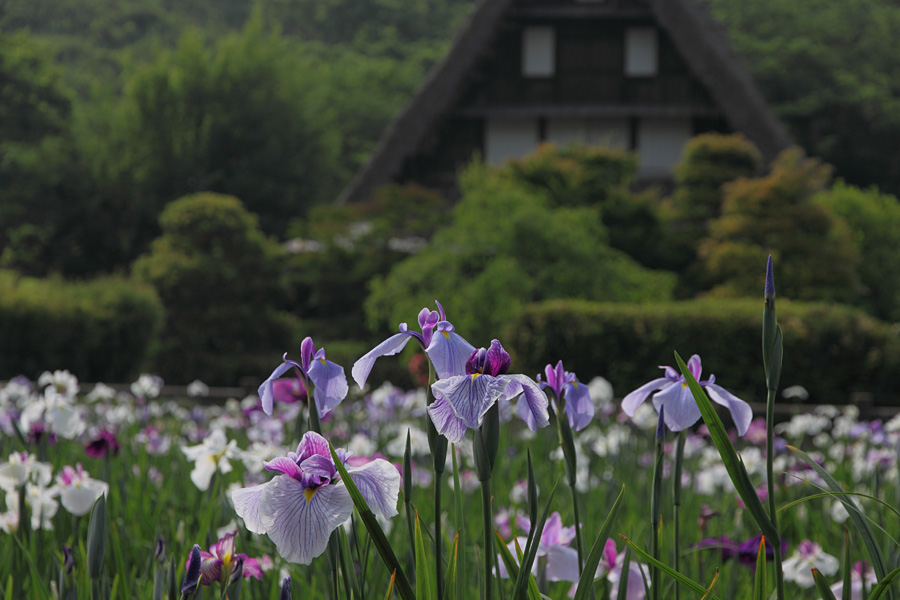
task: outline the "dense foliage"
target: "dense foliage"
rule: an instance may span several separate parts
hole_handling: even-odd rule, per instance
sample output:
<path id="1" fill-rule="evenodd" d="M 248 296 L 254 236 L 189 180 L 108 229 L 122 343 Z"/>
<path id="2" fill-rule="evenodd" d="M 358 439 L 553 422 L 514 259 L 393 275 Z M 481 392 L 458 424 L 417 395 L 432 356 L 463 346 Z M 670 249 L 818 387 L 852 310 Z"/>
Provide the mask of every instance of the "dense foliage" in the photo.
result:
<path id="1" fill-rule="evenodd" d="M 765 382 L 759 360 L 758 334 L 761 305 L 757 300 L 709 300 L 633 306 L 622 304 L 556 300 L 527 306 L 507 328 L 503 339 L 524 367 L 536 372 L 555 356 L 566 354 L 568 367 L 588 378 L 599 373 L 618 384 L 617 391 L 627 391 L 657 375 L 645 365 L 670 365 L 674 349 L 684 356 L 696 353 L 710 358 L 704 362 L 707 372 L 718 374 L 727 370 L 729 385 L 747 400 L 765 401 Z M 780 320 L 785 332 L 783 386 L 801 385 L 809 391 L 811 403 L 847 403 L 854 392 L 869 392 L 877 401 L 897 402 L 896 391 L 900 385 L 900 334 L 897 329 L 852 308 L 822 304 L 779 301 Z"/>
<path id="2" fill-rule="evenodd" d="M 92 380 L 124 380 L 134 376 L 147 359 L 149 349 L 160 330 L 163 318 L 163 306 L 153 289 L 130 280 L 112 277 L 85 283 L 65 282 L 59 279 L 38 279 L 23 277 L 12 271 L 4 270 L 0 272 L 0 379 L 7 379 L 23 373 L 38 373 L 42 364 L 52 364 L 63 368 L 76 369 Z"/>

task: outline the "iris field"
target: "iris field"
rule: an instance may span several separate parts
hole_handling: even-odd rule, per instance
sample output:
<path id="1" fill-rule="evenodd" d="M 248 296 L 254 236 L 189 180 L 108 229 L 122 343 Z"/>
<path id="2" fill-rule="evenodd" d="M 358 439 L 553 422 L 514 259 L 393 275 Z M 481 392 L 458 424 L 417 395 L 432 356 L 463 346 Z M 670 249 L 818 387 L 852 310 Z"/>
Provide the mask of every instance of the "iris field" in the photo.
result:
<path id="1" fill-rule="evenodd" d="M 782 362 L 771 261 L 763 307 L 760 376 L 767 380 L 769 414 L 753 415 L 748 405 L 728 391 L 728 357 L 673 355 L 671 366 L 646 365 L 648 383 L 636 390 L 619 390 L 604 379 L 582 382 L 564 369 L 565 356 L 539 374 L 520 374 L 499 340 L 477 350 L 438 303 L 344 370 L 308 337 L 262 382 L 258 394 L 217 405 L 196 401 L 206 390 L 199 381 L 187 389 L 192 398 L 161 398 L 162 380 L 145 374 L 126 393 L 101 385 L 82 391 L 75 375 L 60 371 L 9 381 L 0 392 L 0 598 L 273 599 L 484 599 L 833 598 L 892 598 L 900 545 L 899 416 L 886 422 L 861 420 L 855 408 L 820 407 L 776 425 L 773 414 Z M 410 341 L 421 348 L 430 365 L 430 386 L 404 391 L 369 376 L 376 361 L 391 361 Z"/>

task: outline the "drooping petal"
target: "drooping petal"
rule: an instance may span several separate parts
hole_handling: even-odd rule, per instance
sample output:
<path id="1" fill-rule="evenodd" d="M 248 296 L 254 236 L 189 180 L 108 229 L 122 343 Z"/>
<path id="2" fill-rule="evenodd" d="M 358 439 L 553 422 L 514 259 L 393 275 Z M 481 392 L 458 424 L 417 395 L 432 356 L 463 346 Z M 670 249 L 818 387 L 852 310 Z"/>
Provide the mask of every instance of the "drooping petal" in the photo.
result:
<path id="1" fill-rule="evenodd" d="M 276 477 L 267 484 L 259 500 L 259 514 L 260 520 L 268 535 L 276 545 L 279 554 L 287 561 L 300 564 L 308 564 L 316 557 L 323 553 L 327 545 L 331 532 L 351 516 L 354 504 L 343 484 L 325 486 L 312 491 L 290 478 Z"/>
<path id="2" fill-rule="evenodd" d="M 211 585 L 213 582 L 218 581 L 221 575 L 221 570 L 223 565 L 223 561 L 213 556 L 209 552 L 201 551 L 201 561 L 200 565 L 201 581 L 202 585 Z"/>
<path id="3" fill-rule="evenodd" d="M 64 508 L 73 515 L 80 516 L 86 515 L 91 509 L 98 498 L 107 492 L 109 486 L 104 482 L 96 480 L 83 481 L 80 486 L 69 486 L 62 489 L 60 493 L 60 499 Z"/>
<path id="4" fill-rule="evenodd" d="M 589 387 L 576 381 L 565 384 L 565 411 L 568 417 L 571 428 L 575 431 L 579 431 L 585 428 L 592 421 L 594 414 L 594 406 L 590 396 Z"/>
<path id="5" fill-rule="evenodd" d="M 466 423 L 457 417 L 449 403 L 442 397 L 438 397 L 436 401 L 429 405 L 427 410 L 431 419 L 434 424 L 437 431 L 453 443 L 459 443 L 463 438 L 467 430 Z"/>
<path id="6" fill-rule="evenodd" d="M 700 411 L 689 389 L 686 384 L 676 383 L 671 385 L 666 389 L 657 393 L 653 398 L 654 405 L 659 412 L 661 406 L 665 406 L 663 418 L 666 426 L 673 432 L 681 431 L 695 424 L 701 417 Z"/>
<path id="7" fill-rule="evenodd" d="M 465 374 L 465 363 L 475 350 L 473 346 L 454 331 L 439 330 L 434 332 L 434 334 L 426 352 L 435 369 L 438 379 L 444 379 Z"/>
<path id="8" fill-rule="evenodd" d="M 262 402 L 262 406 L 263 410 L 267 415 L 271 416 L 273 412 L 274 394 L 273 387 L 274 381 L 290 369 L 294 365 L 287 362 L 282 362 L 272 373 L 259 387 L 258 392 Z"/>
<path id="9" fill-rule="evenodd" d="M 352 377 L 359 387 L 363 388 L 370 373 L 378 357 L 395 355 L 403 350 L 412 337 L 411 332 L 402 332 L 392 336 L 378 345 L 360 358 L 355 362 L 351 370 Z"/>
<path id="10" fill-rule="evenodd" d="M 643 403 L 650 395 L 657 391 L 672 385 L 671 381 L 665 377 L 652 380 L 626 395 L 622 401 L 622 410 L 629 416 L 633 416 L 639 405 Z"/>
<path id="11" fill-rule="evenodd" d="M 236 512 L 243 520 L 246 528 L 253 533 L 262 534 L 267 532 L 260 519 L 258 506 L 260 498 L 264 490 L 271 482 L 267 482 L 256 486 L 234 490 L 231 494 L 231 499 Z"/>
<path id="12" fill-rule="evenodd" d="M 527 376 L 518 374 L 502 376 L 509 382 L 504 392 L 505 398 L 512 399 L 522 393 L 522 398 L 518 401 L 517 412 L 529 428 L 534 431 L 549 424 L 548 400 L 546 396 L 537 384 Z"/>
<path id="13" fill-rule="evenodd" d="M 346 396 L 349 390 L 343 367 L 324 359 L 314 360 L 309 369 L 308 374 L 315 387 L 314 397 L 320 416 L 325 416 L 339 404 Z"/>
<path id="14" fill-rule="evenodd" d="M 484 415 L 491 406 L 500 399 L 509 384 L 507 379 L 492 377 L 488 375 L 461 375 L 439 380 L 432 385 L 432 389 L 436 397 L 439 395 L 446 399 L 456 415 L 460 419 L 470 428 L 476 428 L 480 426 Z"/>
<path id="15" fill-rule="evenodd" d="M 746 433 L 752 420 L 752 410 L 748 403 L 735 396 L 720 386 L 710 383 L 705 386 L 711 400 L 726 407 L 729 411 L 736 426 L 739 435 L 742 436 Z"/>
<path id="16" fill-rule="evenodd" d="M 200 491 L 206 491 L 210 484 L 212 477 L 218 469 L 218 463 L 214 456 L 206 454 L 195 460 L 194 467 L 189 475 L 192 481 Z"/>
<path id="17" fill-rule="evenodd" d="M 348 468 L 348 472 L 372 511 L 378 516 L 388 519 L 399 514 L 396 509 L 401 481 L 400 474 L 396 467 L 387 461 L 380 459 L 376 459 L 362 466 Z"/>
<path id="18" fill-rule="evenodd" d="M 546 577 L 548 581 L 561 581 L 576 582 L 580 580 L 578 558 L 577 551 L 570 547 L 558 545 L 550 545 L 546 551 Z"/>
<path id="19" fill-rule="evenodd" d="M 263 572 L 258 559 L 248 557 L 246 554 L 240 553 L 235 555 L 235 559 L 243 558 L 243 577 L 245 578 L 252 577 L 258 580 L 261 580 Z"/>

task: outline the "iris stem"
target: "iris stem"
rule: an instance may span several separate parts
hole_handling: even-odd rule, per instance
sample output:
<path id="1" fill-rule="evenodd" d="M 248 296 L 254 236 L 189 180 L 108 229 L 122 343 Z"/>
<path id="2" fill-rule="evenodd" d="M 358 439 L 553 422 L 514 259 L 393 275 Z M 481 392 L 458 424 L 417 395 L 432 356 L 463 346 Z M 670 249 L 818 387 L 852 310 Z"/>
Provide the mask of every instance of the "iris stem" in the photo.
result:
<path id="1" fill-rule="evenodd" d="M 434 519 L 435 527 L 435 538 L 434 542 L 435 546 L 436 568 L 436 587 L 438 600 L 443 600 L 443 575 L 442 552 L 441 490 L 443 471 L 436 471 L 434 479 L 434 501 L 435 515 Z"/>
<path id="2" fill-rule="evenodd" d="M 660 556 L 659 539 L 660 516 L 661 510 L 661 493 L 664 449 L 662 439 L 656 438 L 656 457 L 654 467 L 651 495 L 651 554 L 653 558 L 659 560 Z M 650 588 L 651 600 L 659 600 L 660 573 L 658 568 L 650 567 L 651 584 Z"/>
<path id="3" fill-rule="evenodd" d="M 767 399 L 766 424 L 767 428 L 766 443 L 766 466 L 769 515 L 774 527 L 778 532 L 777 514 L 774 490 L 774 409 L 776 390 L 768 388 Z M 774 552 L 777 600 L 784 600 L 784 578 L 781 547 L 780 543 L 772 543 Z"/>
<path id="4" fill-rule="evenodd" d="M 492 588 L 491 584 L 493 560 L 493 545 L 491 498 L 491 494 L 490 477 L 481 482 L 482 493 L 484 540 L 484 584 L 483 588 L 484 592 L 484 600 L 491 600 L 492 596 Z"/>
<path id="5" fill-rule="evenodd" d="M 466 583 L 467 575 L 465 545 L 465 533 L 463 511 L 463 503 L 458 464 L 455 447 L 455 444 L 451 444 L 451 452 L 456 515 L 456 524 L 459 537 L 459 543 L 457 559 L 459 562 L 457 569 L 458 582 L 456 587 L 457 591 L 457 596 L 455 600 L 463 600 L 466 590 Z"/>
<path id="6" fill-rule="evenodd" d="M 680 511 L 682 499 L 682 474 L 683 468 L 684 450 L 686 438 L 686 431 L 680 431 L 677 441 L 673 476 L 673 493 L 674 547 L 674 569 L 680 572 Z M 676 579 L 675 586 L 675 600 L 680 600 L 680 585 Z"/>

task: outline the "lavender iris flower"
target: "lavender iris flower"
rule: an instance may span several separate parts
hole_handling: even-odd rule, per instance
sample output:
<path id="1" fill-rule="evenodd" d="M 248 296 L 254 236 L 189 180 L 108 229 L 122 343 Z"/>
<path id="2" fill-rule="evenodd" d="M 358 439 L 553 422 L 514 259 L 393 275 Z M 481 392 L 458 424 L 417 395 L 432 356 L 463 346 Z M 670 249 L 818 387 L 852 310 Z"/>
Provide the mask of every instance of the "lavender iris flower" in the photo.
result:
<path id="1" fill-rule="evenodd" d="M 284 362 L 275 369 L 269 377 L 259 388 L 258 392 L 262 402 L 262 408 L 267 415 L 272 415 L 274 399 L 274 381 L 293 367 L 297 369 L 299 378 L 308 390 L 311 383 L 314 387 L 314 398 L 319 415 L 323 417 L 336 407 L 346 396 L 349 390 L 343 367 L 325 359 L 324 347 L 316 350 L 312 337 L 306 337 L 301 344 L 301 363 L 287 359 L 286 352 L 283 358 Z"/>
<path id="2" fill-rule="evenodd" d="M 475 348 L 455 332 L 452 324 L 447 321 L 443 307 L 436 301 L 438 312 L 424 308 L 419 312 L 418 323 L 422 332 L 409 331 L 406 322 L 399 325 L 399 332 L 378 345 L 355 362 L 351 371 L 354 380 L 362 389 L 378 357 L 399 354 L 411 339 L 415 339 L 422 347 L 434 367 L 438 378 L 442 379 L 464 373 L 466 359 L 474 352 Z"/>
<path id="3" fill-rule="evenodd" d="M 482 348 L 472 353 L 465 365 L 465 374 L 440 379 L 432 385 L 432 391 L 438 400 L 428 407 L 428 411 L 437 431 L 454 443 L 460 442 L 468 428 L 475 429 L 481 426 L 486 412 L 499 400 L 511 400 L 521 394 L 524 399 L 517 404 L 517 411 L 532 431 L 549 424 L 548 400 L 537 384 L 525 375 L 506 375 L 511 359 L 496 338 L 489 349 Z"/>
<path id="4" fill-rule="evenodd" d="M 555 367 L 549 364 L 545 368 L 545 374 L 546 380 L 542 382 L 540 374 L 537 380 L 542 389 L 552 391 L 557 401 L 557 409 L 560 403 L 564 403 L 564 410 L 568 418 L 570 426 L 574 431 L 579 431 L 585 428 L 594 417 L 594 407 L 590 395 L 588 386 L 579 382 L 575 374 L 565 371 L 561 359 Z"/>
<path id="5" fill-rule="evenodd" d="M 579 578 L 578 554 L 576 550 L 568 546 L 575 537 L 575 527 L 562 527 L 562 521 L 558 512 L 554 512 L 546 521 L 539 543 L 537 553 L 537 558 L 543 558 L 546 566 L 545 575 L 547 581 L 560 581 L 577 582 Z M 516 540 L 522 550 L 526 547 L 527 537 L 521 536 L 507 544 L 517 565 L 519 564 L 516 546 Z M 521 517 L 516 520 L 521 529 L 527 530 L 530 528 L 530 522 L 526 517 Z M 503 578 L 509 578 L 508 572 L 503 561 L 499 561 L 499 575 Z M 532 572 L 536 577 L 538 573 L 539 560 L 535 560 L 532 566 Z"/>
<path id="6" fill-rule="evenodd" d="M 353 505 L 350 495 L 338 474 L 325 438 L 314 432 L 307 432 L 295 452 L 265 463 L 265 469 L 280 473 L 267 483 L 234 491 L 231 496 L 236 511 L 251 532 L 268 535 L 276 545 L 279 554 L 289 562 L 307 564 L 324 552 L 332 532 L 352 515 Z M 346 467 L 373 513 L 388 519 L 398 514 L 396 508 L 400 486 L 400 472 L 386 460 L 377 459 L 359 467 Z M 347 454 L 339 449 L 339 454 L 345 462 Z"/>
<path id="7" fill-rule="evenodd" d="M 686 429 L 696 423 L 702 416 L 684 377 L 674 368 L 667 366 L 660 366 L 665 372 L 665 376 L 651 381 L 628 394 L 622 401 L 622 407 L 627 416 L 633 416 L 639 405 L 652 395 L 654 407 L 659 411 L 661 406 L 665 405 L 664 421 L 667 427 L 674 432 Z M 748 429 L 752 418 L 752 411 L 749 405 L 720 386 L 715 384 L 715 377 L 711 375 L 708 381 L 699 381 L 702 370 L 700 357 L 695 354 L 690 359 L 687 364 L 690 371 L 701 387 L 705 388 L 708 395 L 712 401 L 726 407 L 730 413 L 740 436 L 744 435 Z"/>

